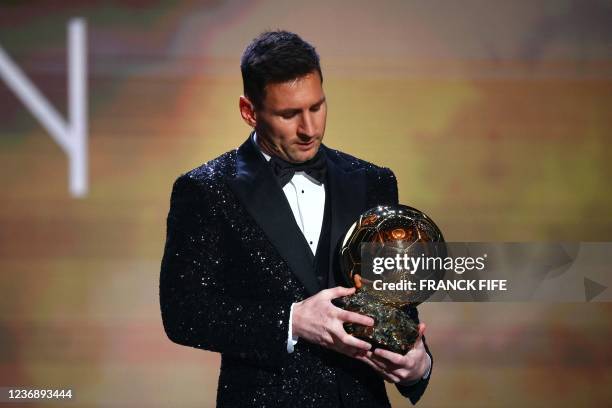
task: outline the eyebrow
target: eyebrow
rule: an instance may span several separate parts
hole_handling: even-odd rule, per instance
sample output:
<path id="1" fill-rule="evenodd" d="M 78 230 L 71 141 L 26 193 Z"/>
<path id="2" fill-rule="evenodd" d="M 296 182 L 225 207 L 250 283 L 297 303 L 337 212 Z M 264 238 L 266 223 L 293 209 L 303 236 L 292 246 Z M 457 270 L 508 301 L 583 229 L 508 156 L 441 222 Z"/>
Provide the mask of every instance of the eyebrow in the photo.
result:
<path id="1" fill-rule="evenodd" d="M 287 108 L 289 109 L 278 110 L 280 111 L 275 111 L 275 114 L 281 115 L 293 113 L 298 113 L 302 110 L 301 109 L 293 108 Z M 322 104 L 326 101 L 326 97 L 324 95 L 320 100 L 310 106 L 309 108 L 312 108 L 318 106 Z"/>

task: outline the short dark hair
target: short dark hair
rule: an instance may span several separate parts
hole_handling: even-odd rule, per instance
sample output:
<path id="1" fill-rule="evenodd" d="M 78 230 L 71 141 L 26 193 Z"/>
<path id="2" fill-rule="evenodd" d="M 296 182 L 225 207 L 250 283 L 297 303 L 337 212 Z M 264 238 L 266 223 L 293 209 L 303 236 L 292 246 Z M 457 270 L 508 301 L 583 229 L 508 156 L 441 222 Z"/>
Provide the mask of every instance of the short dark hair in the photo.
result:
<path id="1" fill-rule="evenodd" d="M 281 83 L 295 79 L 316 71 L 323 81 L 318 54 L 313 46 L 301 39 L 297 34 L 286 31 L 265 31 L 254 39 L 246 48 L 241 59 L 241 69 L 243 81 L 243 92 L 256 107 L 261 109 L 265 95 L 265 86 L 271 83 Z"/>

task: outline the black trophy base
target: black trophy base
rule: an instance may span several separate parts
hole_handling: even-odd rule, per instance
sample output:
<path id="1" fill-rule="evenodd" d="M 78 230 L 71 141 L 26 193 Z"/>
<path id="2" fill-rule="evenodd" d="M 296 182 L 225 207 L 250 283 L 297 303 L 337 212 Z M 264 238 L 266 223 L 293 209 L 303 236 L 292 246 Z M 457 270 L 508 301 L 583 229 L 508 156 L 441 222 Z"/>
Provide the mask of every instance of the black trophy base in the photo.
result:
<path id="1" fill-rule="evenodd" d="M 375 348 L 380 347 L 399 354 L 406 354 L 413 346 L 418 337 L 418 324 L 411 316 L 409 307 L 399 307 L 383 300 L 373 289 L 362 286 L 355 294 L 336 299 L 334 302 L 338 307 L 364 315 L 372 317 L 375 322 L 373 328 L 345 322 L 344 327 L 347 333 L 370 343 Z"/>

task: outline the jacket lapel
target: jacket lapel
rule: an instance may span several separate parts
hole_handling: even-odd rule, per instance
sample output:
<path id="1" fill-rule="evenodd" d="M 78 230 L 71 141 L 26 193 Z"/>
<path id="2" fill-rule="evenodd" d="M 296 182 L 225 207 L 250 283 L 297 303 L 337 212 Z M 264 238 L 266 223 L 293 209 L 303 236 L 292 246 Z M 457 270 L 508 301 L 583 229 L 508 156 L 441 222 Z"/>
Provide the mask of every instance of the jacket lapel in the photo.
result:
<path id="1" fill-rule="evenodd" d="M 250 137 L 237 151 L 237 173 L 235 178 L 228 179 L 228 184 L 249 213 L 263 230 L 268 238 L 310 295 L 317 293 L 320 289 L 315 277 L 312 253 L 303 235 L 296 222 L 288 202 L 270 167 L 255 145 L 253 139 Z"/>
<path id="2" fill-rule="evenodd" d="M 344 170 L 341 166 L 330 159 L 333 154 L 325 147 L 323 148 L 327 149 L 329 194 L 331 199 L 331 223 L 330 250 L 330 273 L 334 274 L 334 279 L 339 268 L 339 254 L 341 242 L 352 223 L 356 221 L 360 215 L 366 208 L 366 189 L 365 170 L 359 169 L 354 171 Z M 346 283 L 342 280 L 333 279 L 339 284 Z"/>

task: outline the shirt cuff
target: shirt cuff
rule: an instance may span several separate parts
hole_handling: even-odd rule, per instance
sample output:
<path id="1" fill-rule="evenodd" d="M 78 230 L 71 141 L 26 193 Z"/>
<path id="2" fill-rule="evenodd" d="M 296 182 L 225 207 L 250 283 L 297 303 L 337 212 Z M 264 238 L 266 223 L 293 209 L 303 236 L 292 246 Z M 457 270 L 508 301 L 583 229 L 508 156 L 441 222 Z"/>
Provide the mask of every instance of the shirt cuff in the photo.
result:
<path id="1" fill-rule="evenodd" d="M 287 352 L 289 353 L 293 353 L 295 344 L 297 344 L 299 337 L 295 336 L 293 336 L 292 331 L 292 318 L 293 308 L 295 304 L 294 302 L 291 306 L 290 310 L 288 326 L 287 347 Z"/>
<path id="2" fill-rule="evenodd" d="M 431 358 L 429 354 L 427 354 L 427 357 L 429 361 L 429 364 L 427 369 L 425 373 L 422 378 L 423 380 L 427 380 L 431 374 L 432 364 Z"/>

